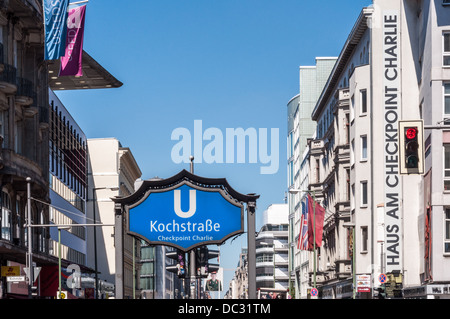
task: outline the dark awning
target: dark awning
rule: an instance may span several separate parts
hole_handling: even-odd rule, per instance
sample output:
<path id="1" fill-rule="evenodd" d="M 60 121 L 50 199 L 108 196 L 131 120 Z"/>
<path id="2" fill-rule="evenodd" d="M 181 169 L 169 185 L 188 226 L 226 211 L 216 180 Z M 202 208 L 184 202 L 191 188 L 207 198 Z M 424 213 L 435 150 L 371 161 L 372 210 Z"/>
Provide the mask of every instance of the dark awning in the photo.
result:
<path id="1" fill-rule="evenodd" d="M 58 76 L 60 67 L 60 60 L 55 60 L 49 61 L 48 67 L 49 73 L 49 86 L 53 91 L 62 90 L 92 89 L 111 88 L 116 88 L 120 87 L 124 84 L 118 80 L 105 69 L 87 53 L 83 50 L 83 60 L 82 62 L 83 76 L 79 77 L 73 76 Z"/>

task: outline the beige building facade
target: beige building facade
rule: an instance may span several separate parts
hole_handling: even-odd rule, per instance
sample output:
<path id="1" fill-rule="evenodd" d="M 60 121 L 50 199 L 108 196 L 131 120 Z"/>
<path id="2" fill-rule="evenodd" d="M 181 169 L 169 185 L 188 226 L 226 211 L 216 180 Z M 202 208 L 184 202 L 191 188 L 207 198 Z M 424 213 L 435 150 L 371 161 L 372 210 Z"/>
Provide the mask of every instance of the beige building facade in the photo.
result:
<path id="1" fill-rule="evenodd" d="M 126 196 L 134 193 L 134 182 L 141 177 L 141 172 L 130 149 L 121 145 L 120 141 L 114 138 L 101 138 L 97 139 L 88 139 L 89 165 L 89 192 L 93 200 L 89 202 L 89 217 L 97 223 L 110 226 L 97 227 L 88 229 L 88 237 L 90 242 L 96 241 L 96 245 L 89 245 L 89 266 L 94 269 L 96 259 L 99 279 L 116 284 L 116 277 L 120 276 L 123 283 L 122 291 L 117 292 L 118 287 L 116 285 L 116 296 L 122 295 L 124 299 L 133 299 L 139 296 L 139 265 L 140 241 L 126 234 L 126 229 L 117 229 L 113 226 L 115 222 L 114 204 L 111 198 L 117 196 Z M 123 242 L 123 252 L 116 251 L 117 244 L 115 240 L 117 232 L 122 232 Z M 119 269 L 123 269 L 123 273 L 117 273 L 116 253 L 123 253 L 123 265 L 119 265 Z M 122 224 L 125 228 L 127 216 L 123 216 L 124 220 Z"/>

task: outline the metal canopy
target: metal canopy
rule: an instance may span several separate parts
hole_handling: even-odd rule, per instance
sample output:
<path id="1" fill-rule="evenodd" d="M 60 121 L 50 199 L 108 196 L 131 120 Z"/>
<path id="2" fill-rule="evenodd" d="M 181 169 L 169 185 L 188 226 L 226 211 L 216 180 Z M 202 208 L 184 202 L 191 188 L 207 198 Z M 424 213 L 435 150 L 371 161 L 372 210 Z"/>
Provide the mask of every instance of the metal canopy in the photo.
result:
<path id="1" fill-rule="evenodd" d="M 116 88 L 120 87 L 124 84 L 118 80 L 105 69 L 86 52 L 83 50 L 83 60 L 82 62 L 83 76 L 79 77 L 71 76 L 59 76 L 60 64 L 60 60 L 53 60 L 48 62 L 49 78 L 49 86 L 53 91 L 62 90 L 94 89 L 109 88 Z"/>
<path id="2" fill-rule="evenodd" d="M 238 201 L 247 203 L 254 202 L 260 197 L 259 195 L 251 194 L 246 195 L 238 192 L 231 187 L 225 178 L 207 178 L 192 174 L 186 170 L 182 170 L 181 172 L 169 178 L 163 179 L 145 180 L 136 192 L 126 197 L 116 197 L 111 199 L 115 202 L 122 205 L 130 205 L 140 200 L 146 193 L 147 189 L 156 189 L 167 188 L 180 183 L 184 180 L 187 180 L 204 187 L 222 188 L 226 192 L 234 199 Z"/>

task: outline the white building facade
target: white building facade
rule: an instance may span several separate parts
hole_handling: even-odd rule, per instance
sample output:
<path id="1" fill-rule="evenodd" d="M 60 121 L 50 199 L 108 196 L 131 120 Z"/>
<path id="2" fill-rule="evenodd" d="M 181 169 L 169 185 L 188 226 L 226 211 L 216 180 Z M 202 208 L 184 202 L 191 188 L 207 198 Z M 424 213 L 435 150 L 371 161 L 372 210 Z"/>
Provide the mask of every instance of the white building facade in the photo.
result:
<path id="1" fill-rule="evenodd" d="M 288 204 L 271 204 L 263 214 L 263 225 L 257 235 L 256 240 L 256 288 L 260 290 L 267 288 L 273 289 L 273 291 L 281 291 L 285 294 L 288 290 L 289 278 L 288 263 L 289 265 L 288 252 Z"/>
<path id="2" fill-rule="evenodd" d="M 86 224 L 87 181 L 87 141 L 86 136 L 56 95 L 49 89 L 50 112 L 49 171 L 49 197 L 52 204 L 49 208 L 49 214 L 50 222 L 57 225 Z M 87 266 L 87 254 L 86 227 L 77 227 L 61 230 L 61 259 L 80 266 Z M 58 227 L 50 227 L 50 253 L 57 257 L 59 253 L 58 244 Z"/>
<path id="3" fill-rule="evenodd" d="M 115 237 L 117 233 L 121 231 L 123 235 L 123 265 L 118 266 L 123 270 L 122 276 L 123 286 L 123 291 L 115 293 L 123 296 L 124 299 L 130 299 L 139 298 L 140 241 L 131 236 L 126 234 L 126 229 L 116 229 L 111 225 L 115 224 L 114 202 L 110 198 L 117 196 L 126 196 L 134 193 L 134 182 L 141 177 L 141 172 L 130 149 L 121 145 L 120 141 L 114 138 L 87 139 L 89 158 L 89 193 L 92 199 L 89 203 L 88 218 L 99 224 L 110 225 L 101 227 L 88 227 L 88 241 L 97 245 L 89 245 L 89 266 L 99 271 L 99 281 L 115 284 L 117 273 Z"/>
<path id="4" fill-rule="evenodd" d="M 443 0 L 416 1 L 400 0 L 374 0 L 372 6 L 362 9 L 312 113 L 312 119 L 317 122 L 316 136 L 309 145 L 309 189 L 325 209 L 323 244 L 318 250 L 317 269 L 319 294 L 320 298 L 372 298 L 378 296 L 378 288 L 383 288 L 388 298 L 450 298 L 450 217 L 450 198 L 446 170 L 450 168 L 450 128 L 446 120 L 450 111 L 450 34 L 450 6 Z M 424 169 L 424 174 L 401 174 L 400 134 L 397 123 L 407 120 L 424 120 L 424 157 L 419 160 Z M 383 285 L 379 280 L 379 274 L 385 274 L 388 280 Z M 363 277 L 367 285 L 358 284 Z"/>

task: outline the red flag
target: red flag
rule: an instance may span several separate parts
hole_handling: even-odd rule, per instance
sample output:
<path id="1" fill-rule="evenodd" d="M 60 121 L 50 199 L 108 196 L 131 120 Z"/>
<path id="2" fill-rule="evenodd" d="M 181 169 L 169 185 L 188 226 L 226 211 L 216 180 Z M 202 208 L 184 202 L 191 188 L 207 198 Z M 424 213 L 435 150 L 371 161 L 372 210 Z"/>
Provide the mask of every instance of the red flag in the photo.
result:
<path id="1" fill-rule="evenodd" d="M 312 199 L 308 193 L 308 250 L 314 250 L 314 237 L 315 235 L 316 248 L 321 246 L 322 242 L 323 226 L 325 211 L 325 209 Z M 313 202 L 315 205 L 315 212 L 314 209 Z M 313 233 L 315 229 L 315 234 Z"/>

